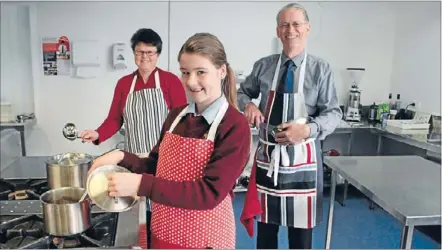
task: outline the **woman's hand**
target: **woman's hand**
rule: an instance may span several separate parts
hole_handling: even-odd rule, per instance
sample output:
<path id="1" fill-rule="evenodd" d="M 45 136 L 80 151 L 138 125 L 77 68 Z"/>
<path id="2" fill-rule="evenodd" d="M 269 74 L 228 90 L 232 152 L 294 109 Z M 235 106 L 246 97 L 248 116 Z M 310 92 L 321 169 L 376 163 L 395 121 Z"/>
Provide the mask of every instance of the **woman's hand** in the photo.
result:
<path id="1" fill-rule="evenodd" d="M 98 139 L 99 137 L 99 135 L 97 131 L 93 130 L 85 130 L 80 134 L 80 138 L 81 136 L 83 142 L 92 142 Z"/>
<path id="2" fill-rule="evenodd" d="M 140 184 L 142 178 L 142 174 L 126 173 L 116 173 L 108 177 L 109 192 L 109 196 L 115 197 L 116 196 L 126 197 L 127 196 L 133 196 L 137 195 Z"/>
<path id="3" fill-rule="evenodd" d="M 123 160 L 124 156 L 124 154 L 122 151 L 118 150 L 116 150 L 108 153 L 95 159 L 91 167 L 88 172 L 89 174 L 97 168 L 102 166 L 105 165 L 110 165 L 108 164 L 116 165 Z"/>

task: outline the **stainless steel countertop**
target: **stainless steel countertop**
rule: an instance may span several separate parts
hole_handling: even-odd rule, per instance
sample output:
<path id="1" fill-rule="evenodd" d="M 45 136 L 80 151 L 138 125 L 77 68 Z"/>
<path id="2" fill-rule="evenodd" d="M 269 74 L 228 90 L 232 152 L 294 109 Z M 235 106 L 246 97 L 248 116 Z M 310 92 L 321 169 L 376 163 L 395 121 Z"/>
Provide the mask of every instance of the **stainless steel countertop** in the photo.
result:
<path id="1" fill-rule="evenodd" d="M 360 125 L 356 125 L 347 127 L 338 127 L 332 134 L 345 134 L 352 133 L 356 131 L 369 131 L 374 134 L 378 134 L 384 137 L 413 146 L 435 153 L 440 154 L 441 152 L 441 142 L 430 142 L 428 139 L 428 134 L 424 134 L 424 136 L 421 136 L 413 134 L 402 134 L 394 132 L 388 129 L 382 129 L 379 123 L 372 124 L 367 121 L 362 121 Z"/>
<path id="2" fill-rule="evenodd" d="M 139 200 L 131 210 L 119 213 L 118 220 L 116 237 L 115 242 L 115 246 L 123 248 L 130 246 L 138 246 L 139 233 L 138 235 L 139 228 L 139 224 L 145 224 L 146 222 L 145 214 L 146 208 L 144 199 Z M 49 157 L 43 156 L 24 156 L 26 157 L 21 157 L 5 168 L 0 170 L 0 175 L 2 179 L 33 178 L 42 179 L 46 179 L 46 169 L 45 160 Z M 22 210 L 27 208 L 29 213 L 38 213 L 40 205 L 33 201 L 1 201 L 0 204 L 2 208 L 9 212 L 8 206 L 15 209 L 14 213 L 27 213 Z M 92 212 L 98 212 L 101 210 L 94 206 Z M 19 204 L 17 202 L 26 203 L 26 207 L 24 204 Z M 8 204 L 7 208 L 4 203 Z"/>
<path id="3" fill-rule="evenodd" d="M 396 133 L 387 129 L 382 129 L 379 123 L 372 124 L 367 121 L 361 121 L 359 125 L 338 126 L 332 134 L 348 134 L 359 131 L 368 131 L 372 133 L 381 135 L 381 136 L 417 147 L 434 153 L 441 154 L 441 142 L 432 142 L 428 141 L 427 137 L 428 133 L 423 138 L 415 135 L 407 134 L 402 134 Z M 251 129 L 253 136 L 258 136 L 258 131 L 254 128 Z M 344 120 L 341 125 L 345 124 Z"/>
<path id="4" fill-rule="evenodd" d="M 335 171 L 384 209 L 401 222 L 406 225 L 441 225 L 441 166 L 435 163 L 418 156 L 334 156 L 332 157 L 324 157 L 324 163 Z"/>
<path id="5" fill-rule="evenodd" d="M 31 119 L 27 119 L 23 122 L 12 121 L 8 122 L 0 122 L 0 127 L 29 127 L 33 126 L 37 124 L 37 119 L 35 118 Z"/>

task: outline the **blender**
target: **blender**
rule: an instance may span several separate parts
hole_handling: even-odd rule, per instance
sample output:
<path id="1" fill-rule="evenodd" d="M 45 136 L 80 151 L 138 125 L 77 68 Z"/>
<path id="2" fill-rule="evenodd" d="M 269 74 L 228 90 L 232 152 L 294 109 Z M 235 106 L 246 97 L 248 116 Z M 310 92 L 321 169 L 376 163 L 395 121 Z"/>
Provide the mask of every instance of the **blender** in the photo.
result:
<path id="1" fill-rule="evenodd" d="M 365 73 L 365 69 L 363 68 L 347 68 L 346 70 L 351 81 L 351 88 L 350 88 L 348 97 L 347 104 L 345 107 L 344 115 L 344 119 L 347 121 L 360 122 L 361 120 L 361 115 L 359 107 L 360 103 L 361 90 L 360 90 L 358 86 L 362 77 Z"/>

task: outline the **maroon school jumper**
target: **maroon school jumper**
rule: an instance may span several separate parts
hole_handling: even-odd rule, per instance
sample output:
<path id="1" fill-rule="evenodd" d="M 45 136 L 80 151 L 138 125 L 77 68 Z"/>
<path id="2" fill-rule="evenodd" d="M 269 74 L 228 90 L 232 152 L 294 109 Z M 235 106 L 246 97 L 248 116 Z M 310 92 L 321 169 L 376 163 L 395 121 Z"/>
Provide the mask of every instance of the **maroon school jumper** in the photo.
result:
<path id="1" fill-rule="evenodd" d="M 136 71 L 121 78 L 117 83 L 115 89 L 112 103 L 107 117 L 97 130 L 99 138 L 93 143 L 97 145 L 105 141 L 114 135 L 123 126 L 123 111 L 125 107 L 127 97 L 130 90 L 131 84 L 135 74 L 138 74 L 137 80 L 135 84 L 134 92 L 137 91 L 149 88 L 155 88 L 155 80 L 154 75 L 157 70 L 159 74 L 160 86 L 169 110 L 185 105 L 187 102 L 185 92 L 180 79 L 175 75 L 173 73 L 156 68 L 150 75 L 146 83 L 144 83 L 140 74 Z"/>
<path id="2" fill-rule="evenodd" d="M 154 202 L 176 207 L 183 208 L 205 210 L 215 208 L 229 193 L 233 198 L 233 190 L 236 181 L 242 172 L 249 158 L 251 143 L 251 132 L 247 121 L 243 115 L 232 106 L 229 107 L 216 132 L 214 150 L 204 171 L 203 178 L 193 181 L 188 181 L 176 182 L 155 177 L 158 156 L 159 146 L 164 136 L 165 131 L 167 131 L 176 117 L 185 106 L 170 111 L 161 132 L 160 142 L 153 148 L 148 158 L 140 158 L 133 154 L 125 152 L 124 159 L 118 164 L 127 168 L 133 172 L 143 174 L 138 192 L 138 196 L 144 196 Z M 172 133 L 185 137 L 203 139 L 210 127 L 204 117 L 187 114 L 178 124 Z"/>

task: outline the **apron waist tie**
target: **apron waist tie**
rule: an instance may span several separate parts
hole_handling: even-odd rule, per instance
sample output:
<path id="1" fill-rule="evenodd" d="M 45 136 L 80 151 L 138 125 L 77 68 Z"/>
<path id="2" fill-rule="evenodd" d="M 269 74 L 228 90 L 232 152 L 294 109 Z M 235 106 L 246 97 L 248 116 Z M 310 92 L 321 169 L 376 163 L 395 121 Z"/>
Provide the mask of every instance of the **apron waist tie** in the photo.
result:
<path id="1" fill-rule="evenodd" d="M 278 177 L 279 169 L 280 165 L 286 167 L 290 166 L 290 162 L 287 150 L 287 146 L 274 143 L 264 140 L 261 137 L 259 141 L 266 145 L 273 146 L 274 146 L 274 149 L 271 155 L 271 160 L 269 165 L 269 169 L 267 173 L 267 177 L 272 177 L 272 173 L 273 174 L 273 178 L 274 184 L 276 187 Z M 302 143 L 295 145 L 295 151 L 298 151 L 298 154 L 295 154 L 295 157 L 294 162 L 296 163 L 298 158 L 303 156 L 299 155 L 302 151 L 301 149 L 307 144 L 313 141 L 314 141 L 313 137 L 303 141 Z"/>
<path id="2" fill-rule="evenodd" d="M 273 146 L 275 147 L 271 155 L 271 160 L 269 165 L 269 169 L 267 173 L 267 177 L 272 177 L 272 173 L 273 175 L 273 179 L 275 187 L 277 184 L 278 175 L 279 171 L 280 164 L 280 160 L 283 166 L 289 166 L 290 163 L 287 151 L 286 146 L 275 143 L 273 143 L 266 141 L 261 138 L 260 137 L 260 141 L 264 144 L 268 145 Z"/>

